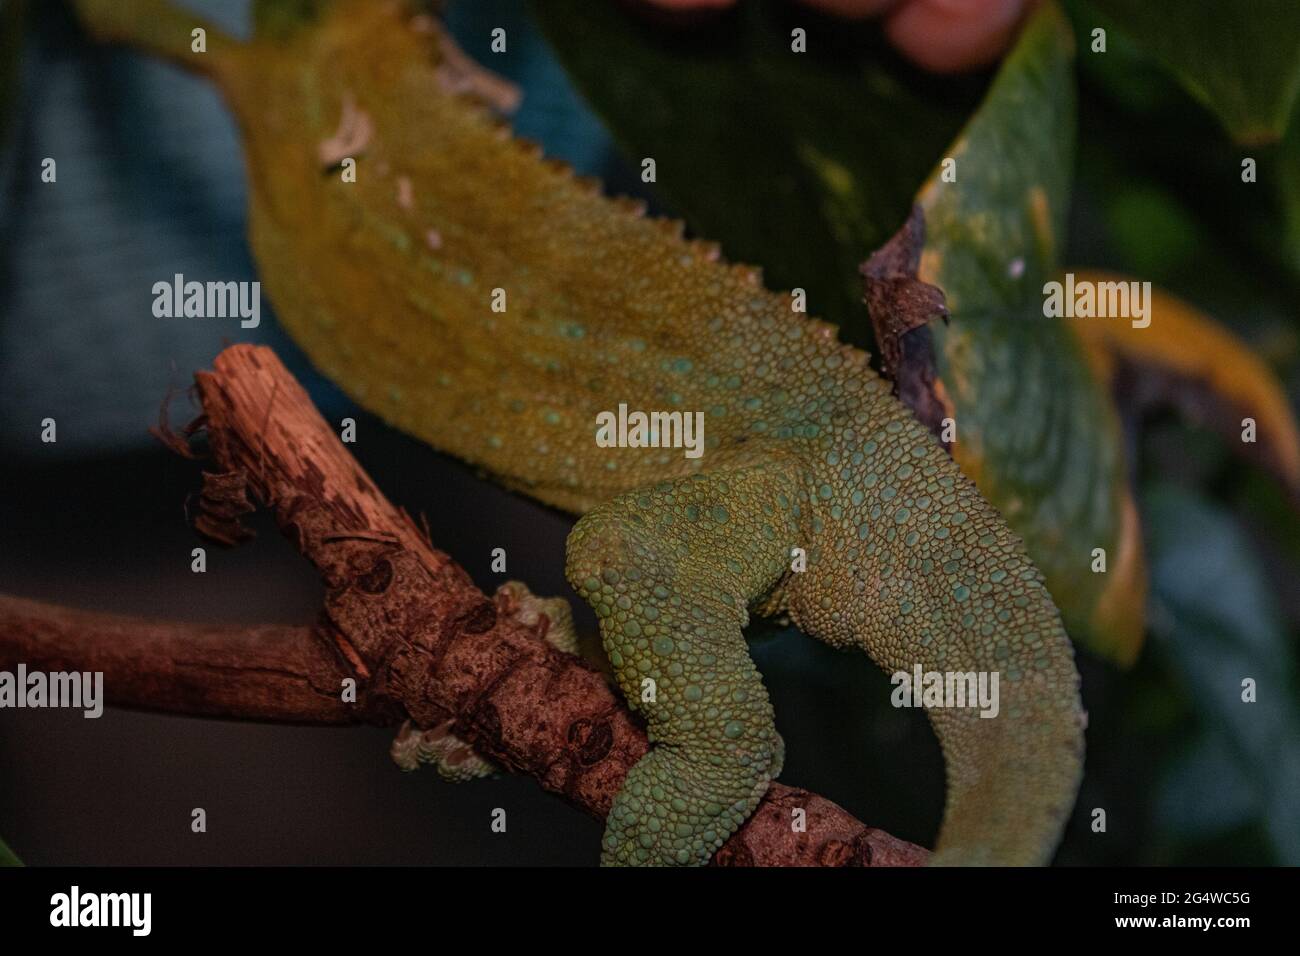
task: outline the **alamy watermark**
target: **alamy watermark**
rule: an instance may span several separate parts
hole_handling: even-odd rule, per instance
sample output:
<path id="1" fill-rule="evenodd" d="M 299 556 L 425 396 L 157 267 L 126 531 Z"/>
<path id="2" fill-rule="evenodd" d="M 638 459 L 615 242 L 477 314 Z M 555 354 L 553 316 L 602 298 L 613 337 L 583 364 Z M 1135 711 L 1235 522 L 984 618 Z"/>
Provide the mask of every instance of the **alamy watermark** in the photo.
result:
<path id="1" fill-rule="evenodd" d="M 627 403 L 619 403 L 617 412 L 603 411 L 596 415 L 596 445 L 602 448 L 622 447 L 633 448 L 683 448 L 687 459 L 699 459 L 704 451 L 704 412 L 628 411 Z"/>
<path id="2" fill-rule="evenodd" d="M 1050 318 L 1130 318 L 1133 328 L 1147 328 L 1151 322 L 1151 282 L 1112 280 L 1105 281 L 1077 280 L 1074 273 L 1066 273 L 1064 282 L 1050 281 L 1043 285 L 1044 302 L 1043 315 Z"/>
<path id="3" fill-rule="evenodd" d="M 172 282 L 160 281 L 153 284 L 152 291 L 154 296 L 153 315 L 160 318 L 186 317 L 207 318 L 228 318 L 239 317 L 242 328 L 256 328 L 260 323 L 260 281 L 246 281 L 186 281 L 183 274 L 176 273 Z"/>
<path id="4" fill-rule="evenodd" d="M 57 893 L 51 896 L 50 925 L 57 928 L 94 927 L 128 927 L 136 937 L 151 935 L 152 894 L 147 892 L 117 893 L 84 893 L 74 884 L 67 893 Z"/>
<path id="5" fill-rule="evenodd" d="M 954 708 L 979 708 L 980 718 L 996 718 L 1000 710 L 999 695 L 1000 672 L 971 671 L 957 672 L 924 671 L 921 665 L 916 664 L 912 673 L 897 670 L 891 677 L 891 683 L 896 685 L 891 695 L 891 702 L 895 707 Z"/>
<path id="6" fill-rule="evenodd" d="M 83 716 L 88 719 L 97 719 L 103 714 L 103 672 L 55 672 L 29 671 L 24 663 L 19 663 L 15 672 L 0 670 L 0 709 L 7 708 L 62 708 L 83 710 Z"/>

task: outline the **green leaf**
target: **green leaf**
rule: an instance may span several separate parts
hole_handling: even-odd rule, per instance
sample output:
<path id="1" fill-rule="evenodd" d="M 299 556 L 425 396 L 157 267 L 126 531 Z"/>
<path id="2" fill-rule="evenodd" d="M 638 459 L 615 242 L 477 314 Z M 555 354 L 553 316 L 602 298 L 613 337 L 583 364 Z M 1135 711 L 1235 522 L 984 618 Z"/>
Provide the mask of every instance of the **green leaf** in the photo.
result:
<path id="1" fill-rule="evenodd" d="M 928 232 L 927 251 L 940 259 L 938 273 L 954 286 L 947 291 L 951 308 L 984 311 L 1042 301 L 1041 286 L 1055 271 L 1068 208 L 1074 143 L 1075 107 L 1072 65 L 1073 39 L 1069 26 L 1056 4 L 1049 3 L 1031 20 L 1001 68 L 981 107 L 944 154 L 955 159 L 954 182 L 944 182 L 942 166 L 934 171 L 918 198 L 925 212 Z"/>
<path id="2" fill-rule="evenodd" d="M 1221 0 L 1182 0 L 1176 5 L 1154 3 L 1149 0 L 1091 0 L 1092 6 L 1129 35 L 1176 76 L 1189 93 L 1211 110 L 1234 138 L 1243 144 L 1277 141 L 1285 131 L 1300 88 L 1300 4 L 1292 0 L 1252 0 L 1248 3 L 1226 3 Z"/>
<path id="3" fill-rule="evenodd" d="M 1202 497 L 1166 486 L 1155 485 L 1143 491 L 1143 507 L 1151 558 L 1152 632 L 1196 704 L 1202 723 L 1201 753 L 1192 755 L 1190 762 L 1214 763 L 1226 778 L 1210 784 L 1211 777 L 1192 775 L 1186 764 L 1177 766 L 1161 795 L 1160 806 L 1178 811 L 1177 823 L 1197 821 L 1197 832 L 1208 834 L 1237 826 L 1245 810 L 1259 818 L 1282 864 L 1300 864 L 1300 759 L 1300 709 L 1294 684 L 1295 660 L 1262 564 L 1230 515 Z M 1250 704 L 1242 700 L 1244 678 L 1255 680 L 1258 700 Z"/>
<path id="4" fill-rule="evenodd" d="M 1110 242 L 1116 253 L 1136 274 L 1155 282 L 1162 282 L 1184 270 L 1210 242 L 1207 231 L 1169 191 L 1147 183 L 1121 181 L 1112 183 L 1112 192 L 1105 197 L 1105 213 Z"/>
<path id="5" fill-rule="evenodd" d="M 1300 167 L 1300 128 L 1293 109 L 1284 141 L 1245 149 L 1223 134 L 1220 119 L 1184 91 L 1177 78 L 1115 23 L 1082 0 L 1067 3 L 1080 42 L 1081 112 L 1088 133 L 1080 143 L 1078 193 L 1106 207 L 1107 248 L 1089 250 L 1108 259 L 1108 266 L 1169 285 L 1227 321 L 1243 318 L 1245 327 L 1258 329 L 1258 318 L 1265 309 L 1277 311 L 1293 301 L 1300 268 L 1300 189 L 1295 178 Z M 1090 32 L 1100 24 L 1108 28 L 1106 53 L 1090 52 Z M 1253 160 L 1257 182 L 1242 182 L 1243 160 Z M 1176 218 L 1186 220 L 1191 232 L 1175 238 Z M 1134 207 L 1154 198 L 1151 220 Z M 1172 257 L 1162 254 L 1172 238 Z"/>
<path id="6" fill-rule="evenodd" d="M 1073 38 L 1058 5 L 1042 4 L 1001 68 L 982 106 L 946 154 L 955 160 L 955 181 L 945 183 L 942 164 L 917 197 L 927 226 L 918 276 L 945 291 L 952 321 L 931 324 L 940 382 L 956 423 L 955 458 L 1024 539 L 1029 554 L 1042 571 L 1073 638 L 1122 663 L 1133 660 L 1142 638 L 1143 576 L 1137 530 L 1123 468 L 1118 421 L 1109 396 L 1093 374 L 1074 335 L 1061 320 L 1043 317 L 1043 282 L 1055 276 L 1068 206 L 1074 133 Z M 1106 573 L 1092 572 L 1094 548 L 1106 549 Z"/>
<path id="7" fill-rule="evenodd" d="M 656 160 L 656 189 L 698 234 L 720 242 L 728 259 L 763 265 L 769 287 L 806 289 L 810 312 L 842 326 L 848 339 L 859 344 L 870 341 L 856 267 L 898 228 L 919 185 L 975 103 L 983 81 L 928 78 L 902 62 L 884 43 L 877 26 L 824 17 L 779 2 L 747 2 L 717 20 L 673 31 L 645 22 L 614 3 L 585 0 L 544 0 L 531 6 L 563 64 L 639 170 L 644 157 Z M 791 31 L 795 25 L 807 30 L 807 53 L 791 52 Z"/>

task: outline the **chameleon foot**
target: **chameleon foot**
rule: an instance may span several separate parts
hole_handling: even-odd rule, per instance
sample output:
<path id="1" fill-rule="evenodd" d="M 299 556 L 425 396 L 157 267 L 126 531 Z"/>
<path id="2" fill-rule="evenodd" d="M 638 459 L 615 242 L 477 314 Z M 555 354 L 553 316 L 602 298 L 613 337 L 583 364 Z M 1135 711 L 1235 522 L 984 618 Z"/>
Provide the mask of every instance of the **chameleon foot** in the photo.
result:
<path id="1" fill-rule="evenodd" d="M 519 581 L 508 581 L 499 586 L 496 593 L 498 600 L 505 598 L 511 615 L 526 626 L 535 626 L 540 622 L 541 616 L 545 615 L 549 622 L 544 639 L 562 652 L 579 654 L 577 635 L 568 599 L 559 597 L 545 598 L 534 595 L 524 583 Z"/>
<path id="2" fill-rule="evenodd" d="M 489 776 L 497 772 L 497 768 L 474 752 L 472 746 L 451 732 L 452 721 L 448 721 L 426 730 L 421 730 L 408 721 L 404 722 L 393 742 L 390 753 L 397 766 L 405 772 L 414 771 L 424 764 L 432 764 L 442 779 L 456 783 Z"/>

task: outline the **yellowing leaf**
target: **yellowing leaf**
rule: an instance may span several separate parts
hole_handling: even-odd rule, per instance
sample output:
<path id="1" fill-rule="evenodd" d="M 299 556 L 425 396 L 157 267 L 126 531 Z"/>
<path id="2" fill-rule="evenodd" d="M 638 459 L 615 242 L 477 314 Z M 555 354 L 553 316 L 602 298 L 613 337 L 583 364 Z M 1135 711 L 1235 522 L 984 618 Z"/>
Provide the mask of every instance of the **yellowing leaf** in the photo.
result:
<path id="1" fill-rule="evenodd" d="M 1085 347 L 1097 371 L 1112 384 L 1125 365 L 1140 370 L 1149 396 L 1170 402 L 1191 419 L 1218 431 L 1233 449 L 1265 466 L 1294 495 L 1300 495 L 1300 431 L 1285 393 L 1268 366 L 1243 341 L 1190 304 L 1154 287 L 1147 305 L 1150 325 L 1135 327 L 1130 314 L 1108 318 L 1072 318 L 1065 320 Z M 1075 270 L 1075 284 L 1129 282 L 1133 277 Z M 1243 441 L 1244 419 L 1254 420 L 1255 441 Z"/>

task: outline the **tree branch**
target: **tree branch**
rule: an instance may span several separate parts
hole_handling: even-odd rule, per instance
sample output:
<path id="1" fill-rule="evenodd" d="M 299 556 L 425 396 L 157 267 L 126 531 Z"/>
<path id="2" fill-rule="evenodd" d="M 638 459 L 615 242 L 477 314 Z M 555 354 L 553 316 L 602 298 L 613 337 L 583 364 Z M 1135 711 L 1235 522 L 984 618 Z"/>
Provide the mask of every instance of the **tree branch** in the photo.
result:
<path id="1" fill-rule="evenodd" d="M 199 716 L 330 725 L 388 721 L 340 700 L 339 687 L 347 672 L 308 627 L 241 627 L 158 621 L 77 610 L 0 594 L 0 659 L 8 667 L 20 661 L 31 671 L 86 671 L 103 673 L 106 702 L 113 706 Z"/>
<path id="2" fill-rule="evenodd" d="M 407 717 L 421 728 L 447 722 L 483 756 L 510 771 L 527 774 L 588 813 L 603 818 L 630 767 L 649 749 L 645 733 L 602 675 L 577 657 L 560 651 L 543 639 L 550 623 L 505 588 L 489 600 L 448 556 L 435 549 L 406 513 L 390 504 L 316 411 L 305 392 L 268 348 L 236 344 L 219 355 L 212 371 L 195 375 L 204 414 L 185 433 L 205 430 L 218 473 L 205 473 L 195 528 L 219 541 L 234 543 L 249 535 L 238 520 L 259 502 L 272 508 L 281 529 L 322 575 L 327 590 L 323 614 L 315 628 L 221 628 L 141 622 L 69 611 L 11 598 L 0 602 L 0 657 L 59 668 L 104 670 L 112 701 L 130 706 L 206 715 L 319 723 L 396 723 Z M 714 856 L 717 865 L 918 865 L 927 851 L 862 824 L 836 804 L 809 792 L 774 783 L 751 819 Z M 162 421 L 157 433 L 175 450 L 192 457 L 188 443 Z M 357 680 L 357 704 L 341 702 L 342 680 Z M 794 809 L 804 810 L 807 832 L 793 832 Z"/>

